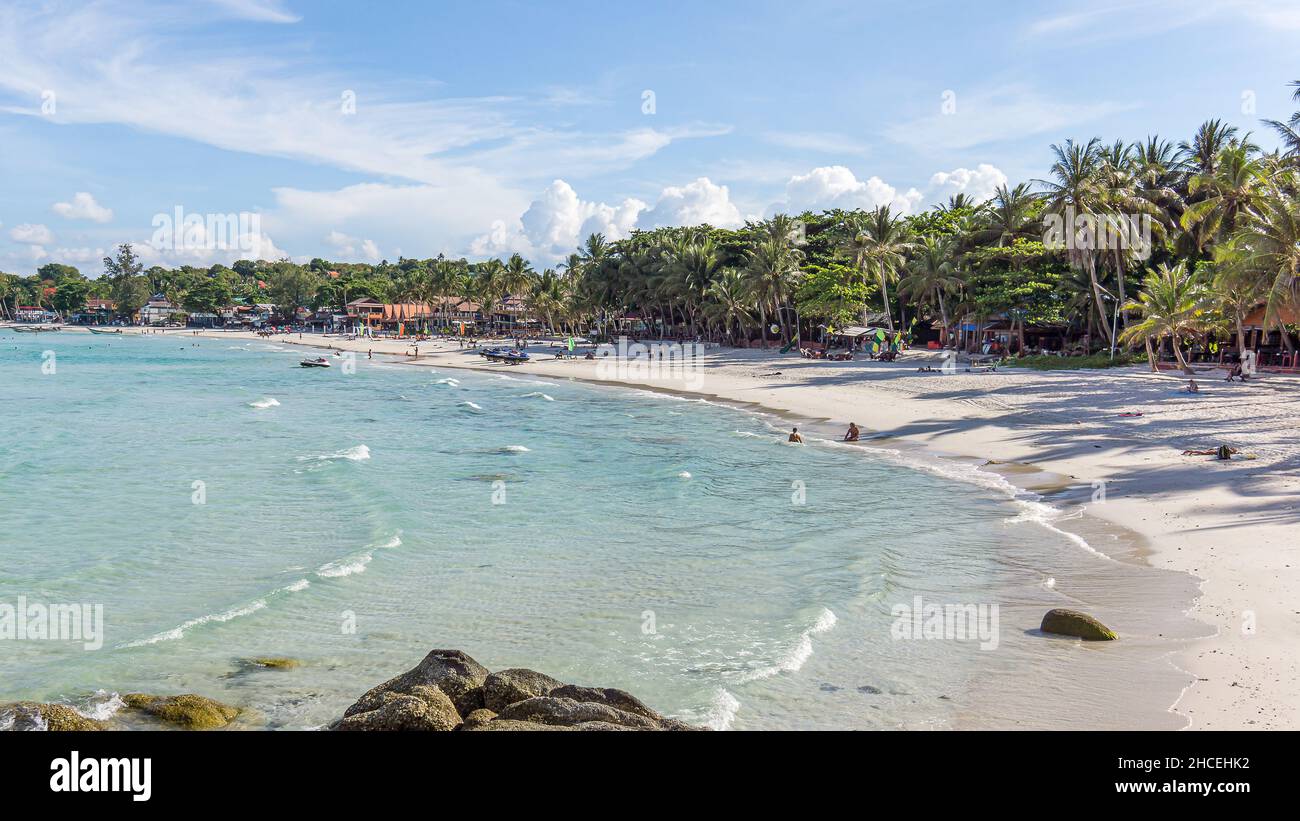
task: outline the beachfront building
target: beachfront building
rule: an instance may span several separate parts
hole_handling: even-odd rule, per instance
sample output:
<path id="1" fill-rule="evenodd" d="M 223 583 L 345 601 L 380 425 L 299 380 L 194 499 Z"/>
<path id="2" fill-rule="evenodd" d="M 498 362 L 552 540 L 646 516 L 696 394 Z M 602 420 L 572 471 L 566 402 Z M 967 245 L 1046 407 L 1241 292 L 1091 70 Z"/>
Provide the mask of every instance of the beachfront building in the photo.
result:
<path id="1" fill-rule="evenodd" d="M 140 324 L 148 326 L 165 324 L 184 314 L 184 311 L 174 304 L 162 293 L 157 293 L 152 296 L 139 312 Z"/>
<path id="2" fill-rule="evenodd" d="M 1300 335 L 1294 330 L 1300 323 L 1300 310 L 1283 305 L 1278 307 L 1277 320 L 1287 327 L 1285 331 L 1279 330 L 1276 322 L 1266 324 L 1267 313 L 1266 305 L 1260 304 L 1246 316 L 1242 323 L 1247 349 L 1255 351 L 1259 366 L 1272 368 L 1293 369 L 1300 368 Z M 1237 343 L 1235 334 L 1228 346 L 1235 353 Z"/>
<path id="3" fill-rule="evenodd" d="M 19 322 L 45 323 L 50 322 L 57 322 L 60 318 L 58 313 L 53 311 L 47 310 L 39 306 L 18 306 L 14 315 L 15 320 Z"/>

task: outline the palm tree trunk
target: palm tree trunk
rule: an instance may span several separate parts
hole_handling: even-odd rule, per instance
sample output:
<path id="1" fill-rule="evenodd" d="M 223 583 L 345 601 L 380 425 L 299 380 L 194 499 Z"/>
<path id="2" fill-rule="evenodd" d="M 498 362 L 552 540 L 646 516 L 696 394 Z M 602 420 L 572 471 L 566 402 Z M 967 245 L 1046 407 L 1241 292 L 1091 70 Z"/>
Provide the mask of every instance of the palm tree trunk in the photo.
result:
<path id="1" fill-rule="evenodd" d="M 1150 336 L 1144 336 L 1144 343 L 1146 352 L 1151 370 L 1154 373 L 1159 373 L 1159 368 L 1156 359 Z"/>
<path id="2" fill-rule="evenodd" d="M 889 300 L 888 289 L 883 265 L 881 265 L 879 271 L 879 276 L 881 287 L 888 328 L 891 333 L 895 332 L 892 318 L 892 312 Z"/>
<path id="3" fill-rule="evenodd" d="M 1194 374 L 1194 372 L 1185 360 L 1180 347 L 1178 338 L 1174 335 L 1171 339 L 1171 345 L 1176 360 L 1183 373 L 1190 376 Z"/>
<path id="4" fill-rule="evenodd" d="M 1114 335 L 1106 316 L 1105 306 L 1096 272 L 1095 257 L 1090 253 L 1087 257 L 1087 266 L 1094 297 L 1095 306 L 1109 347 L 1113 345 Z"/>

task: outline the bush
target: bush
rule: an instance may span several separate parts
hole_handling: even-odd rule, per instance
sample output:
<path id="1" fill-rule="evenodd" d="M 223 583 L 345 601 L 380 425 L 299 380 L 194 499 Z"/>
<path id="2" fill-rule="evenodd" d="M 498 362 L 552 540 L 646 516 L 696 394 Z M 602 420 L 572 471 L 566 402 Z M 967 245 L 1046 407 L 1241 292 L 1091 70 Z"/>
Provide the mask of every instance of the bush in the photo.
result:
<path id="1" fill-rule="evenodd" d="M 1005 359 L 1003 364 L 1010 367 L 1020 367 L 1044 371 L 1053 370 L 1100 369 L 1115 367 L 1124 367 L 1146 361 L 1146 355 L 1117 351 L 1113 360 L 1108 352 L 1101 352 L 1087 356 L 1064 356 L 1044 355 Z"/>

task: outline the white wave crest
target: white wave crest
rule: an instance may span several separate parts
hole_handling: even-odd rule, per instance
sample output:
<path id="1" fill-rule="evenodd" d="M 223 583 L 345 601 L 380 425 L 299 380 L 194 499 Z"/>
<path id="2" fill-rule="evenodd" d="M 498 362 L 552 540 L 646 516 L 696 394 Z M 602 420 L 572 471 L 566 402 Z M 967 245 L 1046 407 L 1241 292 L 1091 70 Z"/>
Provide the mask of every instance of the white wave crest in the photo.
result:
<path id="1" fill-rule="evenodd" d="M 249 407 L 260 409 L 264 409 L 281 406 L 280 405 L 279 401 L 272 397 L 267 397 L 248 403 Z"/>

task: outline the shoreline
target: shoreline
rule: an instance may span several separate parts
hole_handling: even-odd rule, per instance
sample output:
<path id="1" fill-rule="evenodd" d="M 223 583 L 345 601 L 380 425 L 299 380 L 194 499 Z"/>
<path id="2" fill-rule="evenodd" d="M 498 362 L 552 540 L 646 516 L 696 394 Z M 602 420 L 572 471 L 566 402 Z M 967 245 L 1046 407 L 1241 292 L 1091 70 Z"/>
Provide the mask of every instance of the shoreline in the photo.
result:
<path id="1" fill-rule="evenodd" d="M 526 375 L 688 395 L 826 428 L 857 420 L 872 444 L 904 445 L 980 467 L 1017 487 L 1049 496 L 1048 501 L 1091 499 L 1098 482 L 1106 494 L 1099 503 L 1085 504 L 1081 521 L 1096 527 L 1117 526 L 1140 536 L 1129 558 L 1194 577 L 1201 591 L 1186 614 L 1214 631 L 1173 652 L 1168 663 L 1193 679 L 1168 710 L 1185 718 L 1189 729 L 1293 729 L 1300 725 L 1297 665 L 1289 653 L 1300 634 L 1296 608 L 1286 602 L 1300 590 L 1292 529 L 1300 517 L 1300 484 L 1295 477 L 1295 444 L 1265 436 L 1257 443 L 1232 439 L 1251 419 L 1214 419 L 1217 428 L 1205 435 L 1261 450 L 1256 461 L 1202 462 L 1177 455 L 1182 447 L 1218 444 L 1214 439 L 1191 443 L 1186 430 L 1150 431 L 1116 415 L 1099 416 L 1074 396 L 1049 408 L 1016 406 L 1013 393 L 1042 399 L 1058 387 L 1086 394 L 1097 387 L 1121 391 L 1111 405 L 1140 401 L 1143 410 L 1178 387 L 1178 377 L 1126 368 L 1103 371 L 1023 372 L 1005 369 L 993 374 L 915 374 L 925 354 L 914 354 L 898 367 L 869 362 L 829 363 L 780 357 L 773 351 L 717 349 L 706 354 L 701 386 L 692 390 L 675 380 L 597 378 L 594 361 L 537 359 L 521 367 L 490 364 L 445 342 L 423 342 L 419 359 L 402 356 L 412 347 L 407 341 L 285 335 L 262 338 L 250 332 L 200 331 L 197 337 L 259 341 L 366 353 L 404 364 Z M 1286 394 L 1300 389 L 1300 379 L 1272 376 L 1239 388 L 1217 388 L 1254 400 L 1283 388 Z M 967 390 L 911 391 L 910 387 L 939 384 Z M 192 329 L 177 329 L 163 334 L 196 337 Z"/>

